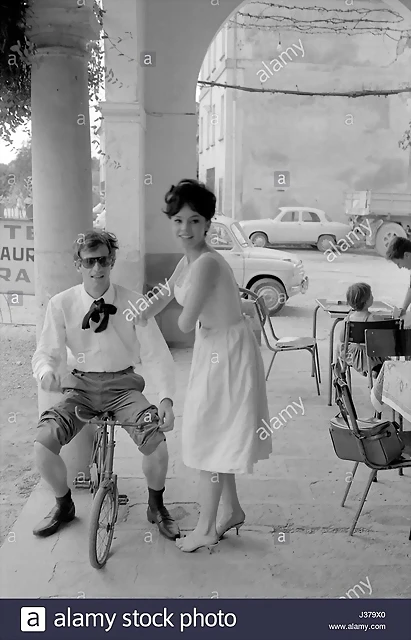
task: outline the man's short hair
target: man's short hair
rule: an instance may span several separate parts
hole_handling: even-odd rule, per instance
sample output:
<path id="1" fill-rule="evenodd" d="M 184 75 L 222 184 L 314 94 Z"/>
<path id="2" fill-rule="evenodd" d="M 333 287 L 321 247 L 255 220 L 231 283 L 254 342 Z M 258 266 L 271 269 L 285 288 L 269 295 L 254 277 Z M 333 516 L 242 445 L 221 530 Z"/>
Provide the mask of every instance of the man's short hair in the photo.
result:
<path id="1" fill-rule="evenodd" d="M 386 253 L 386 260 L 400 260 L 404 258 L 404 253 L 411 253 L 411 240 L 401 237 L 396 236 L 391 241 Z"/>
<path id="2" fill-rule="evenodd" d="M 113 233 L 102 230 L 92 230 L 85 233 L 81 233 L 73 243 L 73 257 L 76 262 L 81 256 L 81 251 L 85 249 L 93 250 L 100 246 L 107 246 L 109 250 L 109 255 L 115 258 L 117 249 L 119 249 L 117 237 Z"/>

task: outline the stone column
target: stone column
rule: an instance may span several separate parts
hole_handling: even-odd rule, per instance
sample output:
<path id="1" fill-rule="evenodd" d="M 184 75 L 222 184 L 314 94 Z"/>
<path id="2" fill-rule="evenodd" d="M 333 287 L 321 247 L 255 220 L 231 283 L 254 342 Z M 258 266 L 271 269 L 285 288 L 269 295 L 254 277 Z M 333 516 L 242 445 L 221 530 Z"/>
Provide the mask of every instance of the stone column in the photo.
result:
<path id="1" fill-rule="evenodd" d="M 144 159 L 146 121 L 143 104 L 144 88 L 144 79 L 140 62 L 140 52 L 144 50 L 145 28 L 145 0 L 122 0 L 120 12 L 117 0 L 105 0 L 104 5 L 105 12 L 104 25 L 108 37 L 105 41 L 105 63 L 107 68 L 105 100 L 101 105 L 103 119 L 102 126 L 104 133 L 104 157 L 106 180 L 106 229 L 117 236 L 120 248 L 112 276 L 114 282 L 131 289 L 142 291 L 144 283 L 144 264 L 145 242 L 144 226 L 145 212 Z"/>
<path id="2" fill-rule="evenodd" d="M 144 279 L 144 189 L 143 177 L 145 120 L 145 113 L 137 102 L 125 103 L 104 102 L 101 106 L 102 110 L 106 152 L 105 161 L 106 185 L 106 230 L 113 232 L 117 236 L 120 248 L 112 276 L 113 281 L 132 290 L 143 291 Z"/>
<path id="3" fill-rule="evenodd" d="M 72 243 L 79 234 L 92 227 L 92 186 L 87 64 L 88 60 L 86 44 L 99 36 L 98 25 L 88 0 L 34 0 L 32 11 L 30 38 L 37 47 L 32 67 L 32 170 L 34 217 L 35 287 L 37 310 L 37 338 L 41 331 L 49 298 L 80 282 L 73 264 Z M 82 434 L 63 450 L 62 456 L 67 463 L 69 487 L 78 472 L 87 473 L 90 453 L 90 433 L 85 428 Z M 60 399 L 60 394 L 43 392 L 39 387 L 39 414 Z"/>

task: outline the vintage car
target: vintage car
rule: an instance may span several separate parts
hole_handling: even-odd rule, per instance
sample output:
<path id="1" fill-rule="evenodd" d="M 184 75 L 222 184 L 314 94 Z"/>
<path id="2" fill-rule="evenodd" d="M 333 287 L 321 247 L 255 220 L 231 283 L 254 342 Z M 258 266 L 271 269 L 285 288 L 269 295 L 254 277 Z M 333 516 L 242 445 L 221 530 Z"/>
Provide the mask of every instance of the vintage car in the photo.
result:
<path id="1" fill-rule="evenodd" d="M 332 242 L 337 242 L 345 237 L 351 230 L 349 225 L 331 220 L 324 211 L 314 207 L 280 207 L 279 212 L 272 218 L 266 218 L 255 220 L 245 220 L 240 223 L 246 235 L 255 246 L 264 247 L 271 245 L 295 245 L 302 244 L 315 246 L 323 252 L 330 248 Z"/>
<path id="2" fill-rule="evenodd" d="M 231 218 L 223 215 L 216 215 L 213 219 L 207 238 L 209 245 L 218 250 L 232 268 L 238 285 L 251 290 L 263 296 L 271 316 L 282 309 L 288 298 L 300 293 L 305 293 L 308 288 L 308 278 L 305 274 L 303 264 L 294 254 L 279 250 L 254 247 L 245 235 L 239 223 Z"/>
<path id="3" fill-rule="evenodd" d="M 216 215 L 213 219 L 207 238 L 209 245 L 221 253 L 233 270 L 238 285 L 251 290 L 263 296 L 271 316 L 283 309 L 288 298 L 300 293 L 305 293 L 308 288 L 308 278 L 305 274 L 303 264 L 294 254 L 279 250 L 254 247 L 247 238 L 238 222 L 229 217 L 222 215 Z M 105 210 L 96 220 L 94 224 L 95 228 L 105 228 Z"/>

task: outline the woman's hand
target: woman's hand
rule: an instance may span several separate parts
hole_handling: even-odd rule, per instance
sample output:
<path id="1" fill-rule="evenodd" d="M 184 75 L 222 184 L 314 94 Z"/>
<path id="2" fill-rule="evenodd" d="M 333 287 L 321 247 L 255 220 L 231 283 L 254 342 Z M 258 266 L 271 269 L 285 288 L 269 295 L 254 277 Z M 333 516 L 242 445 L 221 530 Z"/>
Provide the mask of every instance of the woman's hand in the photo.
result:
<path id="1" fill-rule="evenodd" d="M 252 318 L 255 317 L 256 313 L 255 305 L 253 301 L 241 299 L 242 311 L 243 314 Z"/>
<path id="2" fill-rule="evenodd" d="M 393 319 L 399 319 L 405 316 L 406 313 L 404 309 L 395 307 L 392 315 Z"/>
<path id="3" fill-rule="evenodd" d="M 148 322 L 147 314 L 145 314 L 145 312 L 138 311 L 134 316 L 133 320 L 133 324 L 143 327 L 147 326 L 147 320 Z"/>

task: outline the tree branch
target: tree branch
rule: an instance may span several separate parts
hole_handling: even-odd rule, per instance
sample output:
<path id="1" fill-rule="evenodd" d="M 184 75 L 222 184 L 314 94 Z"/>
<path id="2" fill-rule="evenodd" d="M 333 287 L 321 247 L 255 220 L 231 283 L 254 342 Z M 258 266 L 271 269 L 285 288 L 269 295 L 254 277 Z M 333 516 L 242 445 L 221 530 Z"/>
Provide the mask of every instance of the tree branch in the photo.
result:
<path id="1" fill-rule="evenodd" d="M 291 31 L 298 31 L 302 33 L 343 33 L 347 35 L 360 35 L 364 33 L 372 33 L 372 35 L 387 34 L 392 31 L 403 35 L 410 34 L 410 29 L 395 28 L 395 25 L 405 24 L 405 19 L 400 13 L 388 8 L 382 8 L 368 9 L 364 8 L 352 9 L 345 9 L 337 8 L 329 9 L 317 6 L 304 7 L 294 6 L 284 6 L 276 3 L 266 2 L 257 3 L 266 7 L 263 11 L 258 14 L 242 11 L 237 12 L 236 16 L 229 20 L 230 25 L 235 25 L 247 29 Z M 268 14 L 264 13 L 271 8 L 285 11 L 285 16 L 278 12 Z M 306 16 L 307 12 L 319 14 L 321 17 Z M 294 12 L 302 17 L 294 17 L 289 13 Z M 238 21 L 236 17 L 243 20 Z"/>
<path id="2" fill-rule="evenodd" d="M 334 97 L 340 97 L 357 98 L 371 96 L 382 96 L 395 95 L 403 93 L 411 92 L 411 86 L 395 89 L 370 89 L 336 92 L 324 92 L 302 91 L 298 89 L 294 90 L 267 89 L 248 87 L 237 85 L 224 84 L 211 81 L 197 81 L 198 85 L 219 87 L 229 89 L 233 89 L 246 92 L 256 93 L 279 94 L 290 95 Z"/>
<path id="3" fill-rule="evenodd" d="M 387 13 L 403 19 L 400 13 L 387 7 L 375 8 L 371 9 L 365 8 L 347 8 L 345 9 L 336 7 L 334 8 L 327 8 L 317 5 L 307 7 L 303 7 L 300 5 L 287 5 L 271 2 L 258 0 L 260 1 L 253 2 L 253 6 L 262 6 L 281 9 L 287 11 L 300 11 L 304 12 L 309 11 L 315 11 L 325 13 L 338 13 L 346 15 L 350 13 L 365 14 L 372 12 L 378 13 Z M 240 15 L 243 12 L 239 11 Z"/>

